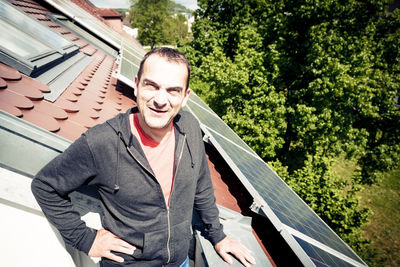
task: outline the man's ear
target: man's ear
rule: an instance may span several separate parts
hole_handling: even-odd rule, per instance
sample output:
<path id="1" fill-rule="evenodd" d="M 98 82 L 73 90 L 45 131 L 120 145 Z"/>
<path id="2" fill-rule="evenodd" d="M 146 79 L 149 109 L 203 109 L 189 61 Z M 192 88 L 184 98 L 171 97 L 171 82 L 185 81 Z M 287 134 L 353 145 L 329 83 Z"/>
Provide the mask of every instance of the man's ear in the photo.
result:
<path id="1" fill-rule="evenodd" d="M 185 92 L 185 95 L 181 106 L 182 108 L 185 107 L 186 104 L 188 99 L 191 92 L 192 91 L 188 88 Z"/>
<path id="2" fill-rule="evenodd" d="M 137 93 L 139 82 L 138 78 L 139 77 L 135 76 L 134 83 L 135 83 L 134 90 L 134 96 L 137 97 Z"/>

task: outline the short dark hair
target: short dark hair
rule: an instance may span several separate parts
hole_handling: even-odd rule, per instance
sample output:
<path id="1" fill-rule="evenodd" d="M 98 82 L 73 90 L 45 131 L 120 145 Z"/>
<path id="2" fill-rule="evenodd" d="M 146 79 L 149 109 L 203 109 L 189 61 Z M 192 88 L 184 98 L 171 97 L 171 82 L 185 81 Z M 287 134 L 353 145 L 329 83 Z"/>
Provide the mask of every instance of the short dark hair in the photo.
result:
<path id="1" fill-rule="evenodd" d="M 140 65 L 137 75 L 139 81 L 140 81 L 143 70 L 143 68 L 144 64 L 148 57 L 149 57 L 154 54 L 166 59 L 167 61 L 177 63 L 182 63 L 186 65 L 187 69 L 187 74 L 186 90 L 188 89 L 190 80 L 190 75 L 191 69 L 189 61 L 183 53 L 178 51 L 178 50 L 167 47 L 157 47 L 146 53 L 141 62 Z"/>

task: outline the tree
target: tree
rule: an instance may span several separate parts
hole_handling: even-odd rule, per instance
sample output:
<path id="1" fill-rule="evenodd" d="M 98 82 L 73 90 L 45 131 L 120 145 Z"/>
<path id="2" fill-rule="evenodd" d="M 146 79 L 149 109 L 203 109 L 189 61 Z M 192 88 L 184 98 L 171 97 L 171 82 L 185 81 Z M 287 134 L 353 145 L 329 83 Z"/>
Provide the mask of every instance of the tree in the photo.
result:
<path id="1" fill-rule="evenodd" d="M 278 172 L 317 212 L 328 224 L 357 250 L 362 250 L 357 244 L 365 244 L 358 232 L 361 225 L 366 222 L 368 211 L 360 209 L 354 194 L 359 190 L 358 183 L 377 183 L 380 173 L 400 166 L 400 111 L 395 105 L 395 97 L 399 95 L 400 69 L 400 13 L 398 9 L 385 17 L 388 1 L 298 1 L 290 0 L 270 1 L 254 0 L 244 1 L 222 0 L 211 1 L 201 0 L 196 15 L 196 20 L 193 26 L 193 41 L 183 49 L 193 64 L 193 78 L 190 85 L 266 162 L 274 162 Z M 331 161 L 342 154 L 358 163 L 360 170 L 351 182 L 342 181 L 331 172 Z M 337 223 L 339 214 L 348 218 Z"/>
<path id="2" fill-rule="evenodd" d="M 186 38 L 188 31 L 186 23 L 186 18 L 180 14 L 173 16 L 173 11 L 174 3 L 170 0 L 132 0 L 132 6 L 130 10 L 130 21 L 132 26 L 138 29 L 138 40 L 145 45 L 149 45 L 152 49 L 157 45 L 164 44 L 168 44 L 172 45 L 176 44 L 177 40 L 181 38 Z"/>

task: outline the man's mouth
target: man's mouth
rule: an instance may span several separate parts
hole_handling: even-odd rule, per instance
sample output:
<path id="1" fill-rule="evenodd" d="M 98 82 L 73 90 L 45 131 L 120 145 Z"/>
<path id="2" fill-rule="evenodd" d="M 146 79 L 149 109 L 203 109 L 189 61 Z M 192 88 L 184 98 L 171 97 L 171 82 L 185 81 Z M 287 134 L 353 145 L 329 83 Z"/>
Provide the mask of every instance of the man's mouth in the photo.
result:
<path id="1" fill-rule="evenodd" d="M 149 109 L 156 113 L 161 114 L 168 112 L 166 110 L 162 110 L 151 108 L 149 106 Z"/>

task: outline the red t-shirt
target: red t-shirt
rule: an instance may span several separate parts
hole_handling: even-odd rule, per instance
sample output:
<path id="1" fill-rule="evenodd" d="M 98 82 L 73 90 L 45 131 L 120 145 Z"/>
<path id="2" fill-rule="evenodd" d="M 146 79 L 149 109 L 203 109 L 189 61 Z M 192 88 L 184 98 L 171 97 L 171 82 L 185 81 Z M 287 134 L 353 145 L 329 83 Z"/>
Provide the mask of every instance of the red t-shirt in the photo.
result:
<path id="1" fill-rule="evenodd" d="M 161 186 L 164 196 L 167 205 L 169 205 L 169 200 L 172 189 L 173 181 L 174 153 L 175 147 L 175 135 L 174 130 L 172 125 L 171 128 L 171 134 L 165 139 L 164 139 L 159 143 L 155 141 L 144 132 L 140 126 L 138 119 L 137 114 L 134 114 L 133 119 L 133 123 L 132 132 L 136 137 L 139 141 L 147 159 L 155 175 L 157 180 Z"/>

